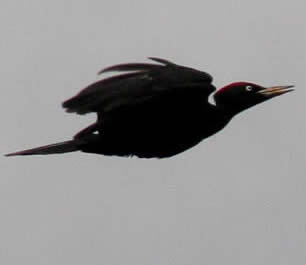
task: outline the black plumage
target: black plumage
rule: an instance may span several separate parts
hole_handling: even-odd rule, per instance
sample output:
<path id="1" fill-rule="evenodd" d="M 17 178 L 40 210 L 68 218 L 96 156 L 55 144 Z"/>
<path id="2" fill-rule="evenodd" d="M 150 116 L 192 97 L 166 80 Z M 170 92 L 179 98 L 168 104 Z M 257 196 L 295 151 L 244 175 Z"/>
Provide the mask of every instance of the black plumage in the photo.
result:
<path id="1" fill-rule="evenodd" d="M 291 86 L 281 86 L 270 88 L 266 88 L 247 82 L 234 83 L 219 90 L 214 96 L 216 104 L 209 103 L 208 98 L 216 89 L 212 84 L 213 79 L 209 74 L 198 70 L 176 64 L 160 58 L 149 58 L 159 64 L 139 63 L 121 64 L 109 67 L 99 72 L 100 74 L 115 71 L 124 73 L 101 80 L 88 86 L 75 96 L 63 103 L 63 107 L 69 112 L 80 114 L 93 112 L 97 113 L 97 121 L 74 136 L 73 140 L 14 153 L 8 154 L 10 156 L 61 153 L 80 151 L 107 155 L 130 156 L 136 156 L 146 158 L 156 157 L 161 158 L 173 156 L 192 147 L 201 141 L 222 129 L 235 115 L 243 110 L 273 97 L 291 91 Z"/>

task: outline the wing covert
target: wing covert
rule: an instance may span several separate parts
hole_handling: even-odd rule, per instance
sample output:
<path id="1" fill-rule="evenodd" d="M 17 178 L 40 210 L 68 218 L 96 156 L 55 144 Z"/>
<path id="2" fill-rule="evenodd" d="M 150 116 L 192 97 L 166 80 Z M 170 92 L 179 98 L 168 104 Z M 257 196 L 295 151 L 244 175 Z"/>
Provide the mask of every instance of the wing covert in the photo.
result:
<path id="1" fill-rule="evenodd" d="M 122 107 L 126 107 L 144 104 L 153 100 L 158 104 L 158 100 L 163 98 L 166 95 L 171 95 L 170 99 L 178 97 L 203 97 L 207 100 L 208 96 L 217 89 L 211 83 L 213 79 L 208 73 L 187 67 L 175 64 L 166 60 L 158 58 L 149 58 L 161 64 L 135 63 L 121 64 L 105 68 L 98 73 L 102 73 L 114 71 L 125 72 L 125 73 L 104 79 L 90 85 L 73 97 L 64 102 L 63 105 L 67 112 L 74 112 L 80 114 L 85 114 L 91 112 L 105 113 Z"/>

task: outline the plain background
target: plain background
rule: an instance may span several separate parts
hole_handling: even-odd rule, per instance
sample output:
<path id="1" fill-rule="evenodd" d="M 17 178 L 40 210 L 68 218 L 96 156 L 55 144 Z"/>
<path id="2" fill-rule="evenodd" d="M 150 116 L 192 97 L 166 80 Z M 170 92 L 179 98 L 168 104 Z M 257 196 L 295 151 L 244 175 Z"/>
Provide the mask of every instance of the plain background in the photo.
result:
<path id="1" fill-rule="evenodd" d="M 236 117 L 222 132 L 204 141 L 193 149 L 170 159 L 156 160 L 117 158 L 78 153 L 40 157 L 1 158 L 0 197 L 0 263 L 4 265 L 79 265 L 83 264 L 126 265 L 176 265 L 225 264 L 229 265 L 306 264 L 306 197 L 305 150 L 306 24 L 304 0 L 275 0 L 171 1 L 167 0 L 139 1 L 3 0 L 0 5 L 1 135 L 1 154 L 67 139 L 94 120 L 94 115 L 80 116 L 65 113 L 59 104 L 90 83 L 98 80 L 97 71 L 109 65 L 125 62 L 145 61 L 148 56 L 161 57 L 209 72 L 215 77 L 215 86 L 220 87 L 234 81 L 252 81 L 265 86 L 295 84 L 296 91 L 253 108 Z"/>

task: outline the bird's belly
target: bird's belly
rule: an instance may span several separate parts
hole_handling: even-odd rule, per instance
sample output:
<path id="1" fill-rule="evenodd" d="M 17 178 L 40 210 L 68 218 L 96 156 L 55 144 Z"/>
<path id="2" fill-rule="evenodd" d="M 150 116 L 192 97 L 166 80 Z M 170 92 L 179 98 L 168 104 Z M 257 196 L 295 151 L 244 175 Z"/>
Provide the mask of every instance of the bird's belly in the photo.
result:
<path id="1" fill-rule="evenodd" d="M 138 151 L 135 150 L 135 155 L 142 157 L 158 157 L 160 158 L 173 156 L 189 149 L 200 143 L 203 139 L 207 138 L 222 129 L 225 125 L 220 125 L 215 123 L 213 124 L 205 124 L 208 126 L 202 126 L 198 124 L 190 124 L 186 128 L 181 126 L 179 128 L 172 124 L 172 128 L 167 128 L 163 133 L 163 130 L 156 132 L 153 136 L 150 132 L 150 139 L 146 138 L 142 138 L 139 134 L 134 140 L 134 144 L 137 144 L 141 138 L 141 145 Z"/>
<path id="2" fill-rule="evenodd" d="M 90 152 L 99 153 L 107 155 L 130 156 L 134 155 L 139 157 L 148 158 L 156 157 L 161 158 L 173 156 L 182 152 L 194 146 L 204 139 L 212 135 L 223 128 L 227 122 L 216 119 L 213 117 L 203 120 L 187 117 L 177 117 L 170 119 L 166 117 L 154 120 L 150 119 L 143 120 L 141 124 L 131 124 L 131 121 L 122 128 L 122 122 L 120 128 L 113 128 L 109 131 L 106 130 L 101 133 L 101 141 L 91 148 Z"/>

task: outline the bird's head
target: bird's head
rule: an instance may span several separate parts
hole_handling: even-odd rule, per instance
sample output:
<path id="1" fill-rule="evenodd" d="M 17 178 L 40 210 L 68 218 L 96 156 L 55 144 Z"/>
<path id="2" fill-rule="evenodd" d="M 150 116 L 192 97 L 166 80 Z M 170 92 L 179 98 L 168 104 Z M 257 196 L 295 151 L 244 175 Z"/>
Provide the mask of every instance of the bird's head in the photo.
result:
<path id="1" fill-rule="evenodd" d="M 246 109 L 270 99 L 277 96 L 293 91 L 292 85 L 288 86 L 275 86 L 266 88 L 259 85 L 247 82 L 237 82 L 226 86 L 220 89 L 215 93 L 214 98 L 217 106 L 221 107 L 235 114 L 236 114 Z"/>

